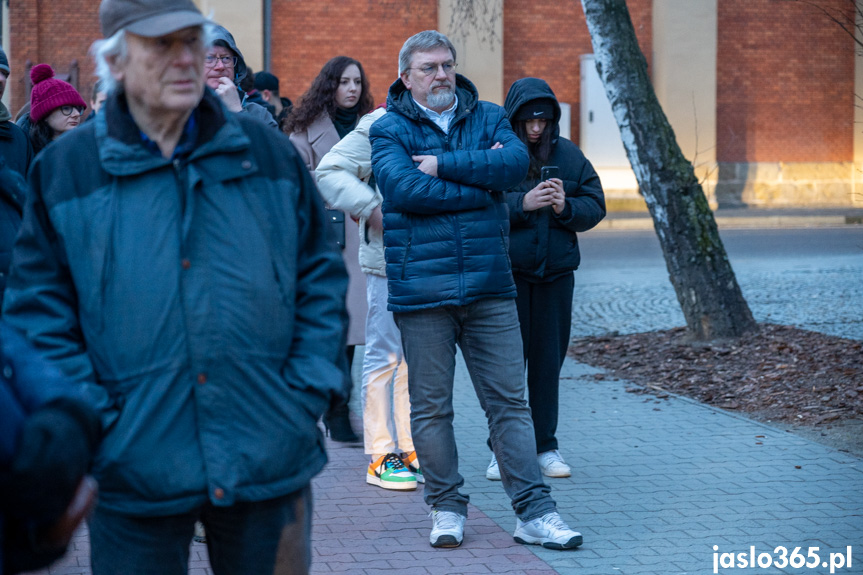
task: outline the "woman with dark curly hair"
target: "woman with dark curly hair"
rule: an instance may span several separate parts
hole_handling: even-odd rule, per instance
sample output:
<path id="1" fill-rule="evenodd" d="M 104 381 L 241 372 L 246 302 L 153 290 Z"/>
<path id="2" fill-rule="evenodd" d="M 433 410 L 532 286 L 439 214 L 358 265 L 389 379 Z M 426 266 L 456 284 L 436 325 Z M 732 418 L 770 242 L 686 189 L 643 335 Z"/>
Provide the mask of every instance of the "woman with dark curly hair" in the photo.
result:
<path id="1" fill-rule="evenodd" d="M 345 56 L 337 56 L 327 62 L 287 119 L 285 129 L 312 174 L 323 156 L 356 126 L 359 118 L 372 110 L 373 102 L 367 78 L 359 61 Z M 359 265 L 359 230 L 357 224 L 344 212 L 331 210 L 332 220 L 349 276 L 347 303 L 349 326 L 346 350 L 349 368 L 352 363 L 355 346 L 364 344 L 365 319 L 367 314 L 366 287 L 365 277 Z M 323 419 L 333 440 L 344 442 L 355 442 L 359 439 L 352 430 L 346 401 L 325 415 Z"/>
<path id="2" fill-rule="evenodd" d="M 308 168 L 313 173 L 322 156 L 329 151 L 331 147 L 354 128 L 359 118 L 371 111 L 374 101 L 369 90 L 368 81 L 361 64 L 357 60 L 344 56 L 337 56 L 327 62 L 287 119 L 285 130 L 305 161 Z"/>

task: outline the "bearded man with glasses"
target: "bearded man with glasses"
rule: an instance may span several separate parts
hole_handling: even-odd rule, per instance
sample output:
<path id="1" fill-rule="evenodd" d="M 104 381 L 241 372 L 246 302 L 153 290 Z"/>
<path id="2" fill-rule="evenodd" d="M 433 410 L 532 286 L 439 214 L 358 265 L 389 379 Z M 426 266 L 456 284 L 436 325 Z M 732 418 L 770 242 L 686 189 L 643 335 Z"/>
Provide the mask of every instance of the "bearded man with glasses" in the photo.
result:
<path id="1" fill-rule="evenodd" d="M 408 370 L 412 434 L 425 479 L 425 500 L 432 508 L 433 524 L 429 540 L 432 547 L 458 547 L 462 542 L 469 497 L 459 491 L 465 481 L 458 471 L 458 457 L 453 427 L 453 383 L 457 345 L 461 348 L 471 379 L 489 423 L 491 444 L 500 464 L 503 485 L 517 516 L 515 541 L 557 549 L 571 549 L 582 544 L 582 534 L 570 529 L 558 514 L 537 462 L 533 422 L 526 402 L 521 333 L 515 304 L 516 290 L 508 255 L 509 218 L 504 193 L 522 182 L 530 165 L 527 149 L 513 131 L 502 107 L 479 100 L 476 88 L 466 77 L 456 74 L 456 51 L 448 37 L 431 29 L 408 38 L 399 54 L 399 78 L 389 89 L 386 114 L 371 126 L 372 166 L 381 193 L 389 308 L 400 331 Z"/>

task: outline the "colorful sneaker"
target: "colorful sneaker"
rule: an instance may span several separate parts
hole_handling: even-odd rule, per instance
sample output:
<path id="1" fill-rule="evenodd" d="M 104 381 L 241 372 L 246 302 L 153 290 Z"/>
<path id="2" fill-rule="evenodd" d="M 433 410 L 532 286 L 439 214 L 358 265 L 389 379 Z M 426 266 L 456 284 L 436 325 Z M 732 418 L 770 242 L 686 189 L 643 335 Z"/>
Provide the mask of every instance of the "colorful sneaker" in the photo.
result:
<path id="1" fill-rule="evenodd" d="M 486 479 L 494 481 L 500 481 L 501 479 L 500 471 L 498 463 L 495 455 L 493 454 L 490 462 L 487 468 L 486 473 Z"/>
<path id="2" fill-rule="evenodd" d="M 521 544 L 537 544 L 549 549 L 562 550 L 576 548 L 582 544 L 583 539 L 581 534 L 569 528 L 557 512 L 550 512 L 534 520 L 524 523 L 518 519 L 516 528 L 513 536 L 515 541 Z"/>
<path id="3" fill-rule="evenodd" d="M 430 535 L 430 543 L 432 547 L 441 548 L 439 547 L 451 548 L 460 546 L 463 540 L 464 525 L 466 518 L 465 516 L 454 512 L 432 510 L 431 514 L 433 518 L 433 526 Z"/>
<path id="4" fill-rule="evenodd" d="M 370 462 L 366 478 L 368 484 L 376 485 L 385 489 L 398 490 L 412 490 L 417 488 L 417 481 L 413 473 L 408 470 L 397 455 L 393 453 L 389 453 L 379 458 L 375 461 Z"/>
<path id="5" fill-rule="evenodd" d="M 408 453 L 402 453 L 400 457 L 404 466 L 413 473 L 418 483 L 424 484 L 425 482 L 422 470 L 417 458 L 416 452 L 415 450 Z"/>
<path id="6" fill-rule="evenodd" d="M 553 450 L 542 453 L 538 455 L 538 462 L 542 472 L 545 476 L 557 478 L 567 477 L 571 477 L 571 468 L 563 459 L 558 450 Z"/>

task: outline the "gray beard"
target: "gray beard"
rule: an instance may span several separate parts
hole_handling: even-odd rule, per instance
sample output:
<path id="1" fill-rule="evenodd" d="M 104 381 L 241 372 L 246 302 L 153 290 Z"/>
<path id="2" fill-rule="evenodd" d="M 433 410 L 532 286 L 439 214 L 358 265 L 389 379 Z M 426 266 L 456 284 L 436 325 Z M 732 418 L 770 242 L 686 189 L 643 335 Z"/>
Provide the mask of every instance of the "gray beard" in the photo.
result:
<path id="1" fill-rule="evenodd" d="M 430 93 L 427 97 L 427 107 L 431 109 L 447 109 L 452 105 L 454 98 L 454 89 L 450 87 L 447 90 Z"/>

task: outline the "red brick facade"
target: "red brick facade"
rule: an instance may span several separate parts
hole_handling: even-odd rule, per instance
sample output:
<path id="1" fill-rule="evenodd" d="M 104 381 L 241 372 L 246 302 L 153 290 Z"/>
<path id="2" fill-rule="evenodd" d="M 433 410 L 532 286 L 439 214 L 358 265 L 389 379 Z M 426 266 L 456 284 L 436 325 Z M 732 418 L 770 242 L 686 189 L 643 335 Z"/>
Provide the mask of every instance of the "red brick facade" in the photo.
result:
<path id="1" fill-rule="evenodd" d="M 50 64 L 58 74 L 68 74 L 73 60 L 77 60 L 79 67 L 79 79 L 77 87 L 85 100 L 89 100 L 94 68 L 88 50 L 93 41 L 101 37 L 98 19 L 98 1 L 92 0 L 9 0 L 11 60 L 11 75 L 8 86 L 11 99 L 10 111 L 14 114 L 27 101 L 26 82 L 26 65 L 28 61 L 33 65 L 44 63 Z"/>
<path id="2" fill-rule="evenodd" d="M 506 92 L 515 80 L 530 76 L 546 79 L 560 102 L 571 103 L 572 109 L 571 137 L 577 143 L 579 138 L 580 67 L 580 55 L 593 53 L 583 11 L 579 2 L 560 2 L 556 0 L 505 0 L 504 5 L 504 91 Z M 628 0 L 627 4 L 640 45 L 649 62 L 652 51 L 652 0 Z"/>
<path id="3" fill-rule="evenodd" d="M 384 103 L 389 85 L 398 77 L 398 52 L 406 39 L 417 32 L 438 27 L 437 0 L 381 0 L 374 2 L 355 0 L 351 2 L 323 2 L 312 0 L 273 0 L 272 45 L 272 71 L 280 80 L 280 92 L 295 102 L 309 86 L 324 64 L 333 56 L 344 55 L 360 60 L 370 81 L 370 88 L 376 103 Z"/>
<path id="4" fill-rule="evenodd" d="M 717 161 L 722 162 L 847 162 L 853 160 L 854 79 L 854 40 L 817 9 L 801 4 L 778 0 L 721 0 L 718 4 L 717 135 Z M 818 0 L 824 8 L 847 11 L 853 21 L 853 4 L 847 0 Z"/>
<path id="5" fill-rule="evenodd" d="M 813 7 L 783 0 L 721 0 L 718 4 L 717 123 L 717 159 L 721 162 L 845 162 L 853 160 L 854 68 L 854 41 Z M 437 0 L 353 0 L 342 2 L 322 2 L 318 0 L 273 0 L 272 69 L 282 79 L 283 93 L 296 101 L 328 58 L 342 53 L 360 59 L 369 75 L 376 102 L 382 102 L 396 74 L 398 51 L 405 38 L 418 31 L 438 27 Z M 578 139 L 580 84 L 579 56 L 592 51 L 580 3 L 551 0 L 506 0 L 504 7 L 504 92 L 518 77 L 535 76 L 547 79 L 561 101 L 572 104 L 572 137 Z M 26 62 L 51 64 L 61 74 L 68 73 L 73 60 L 79 61 L 79 89 L 87 99 L 93 80 L 93 66 L 87 52 L 92 41 L 99 37 L 98 0 L 9 0 L 12 77 L 8 86 L 13 114 L 26 100 Z M 642 49 L 650 62 L 652 50 L 652 0 L 627 1 Z M 850 9 L 849 0 L 818 0 L 823 6 Z"/>

